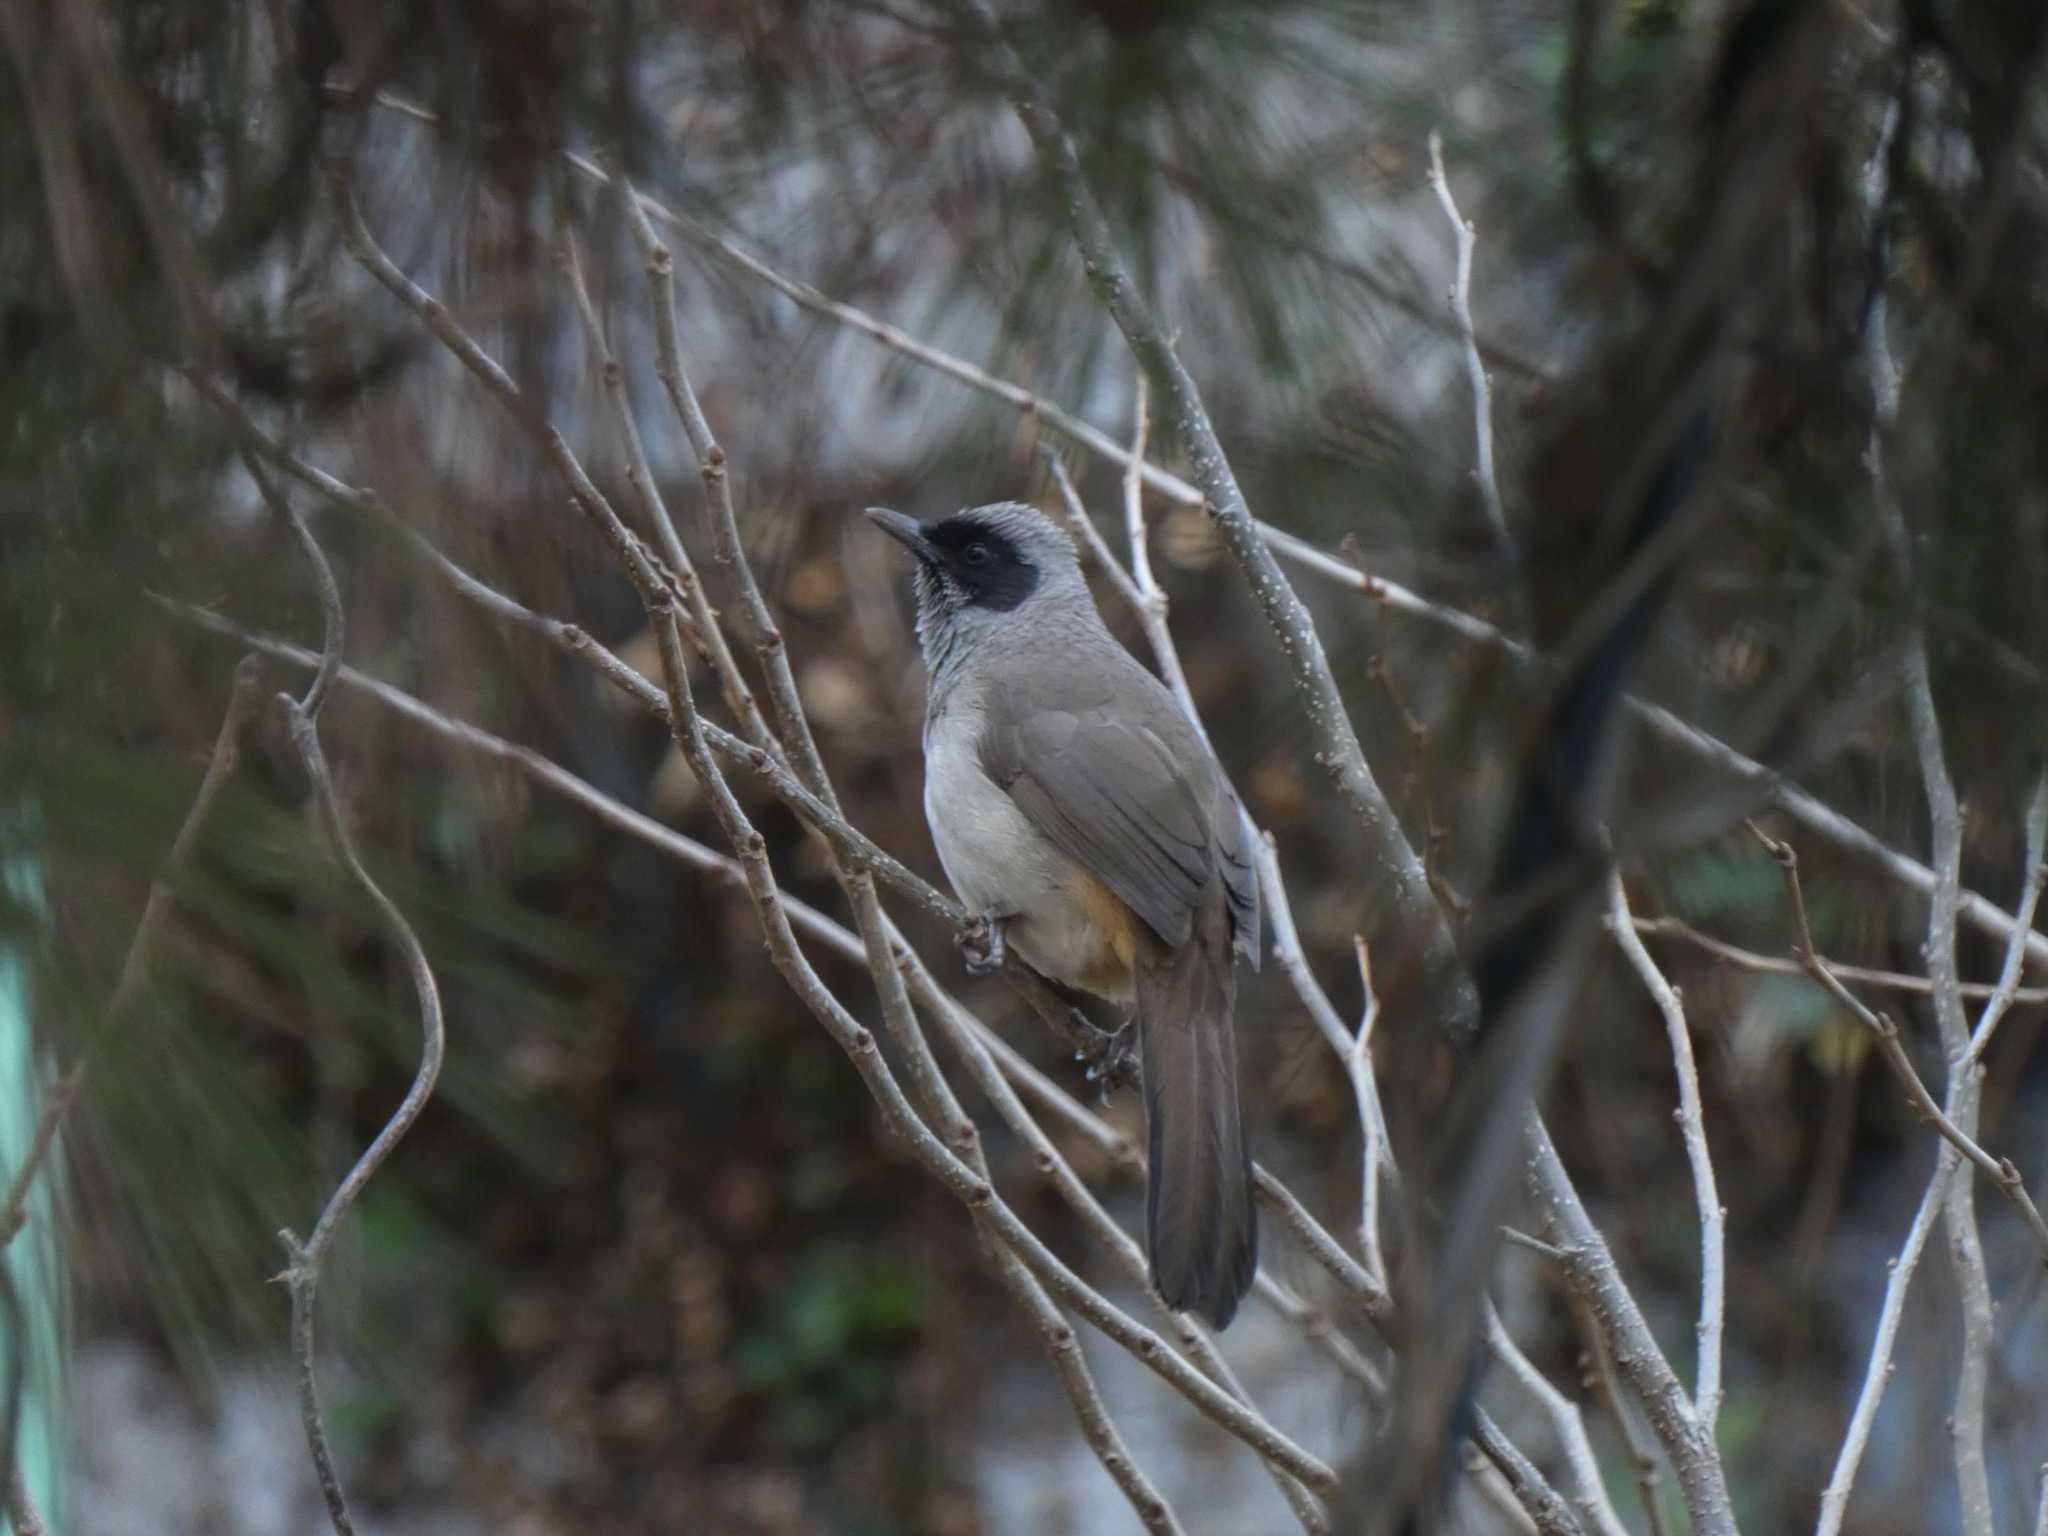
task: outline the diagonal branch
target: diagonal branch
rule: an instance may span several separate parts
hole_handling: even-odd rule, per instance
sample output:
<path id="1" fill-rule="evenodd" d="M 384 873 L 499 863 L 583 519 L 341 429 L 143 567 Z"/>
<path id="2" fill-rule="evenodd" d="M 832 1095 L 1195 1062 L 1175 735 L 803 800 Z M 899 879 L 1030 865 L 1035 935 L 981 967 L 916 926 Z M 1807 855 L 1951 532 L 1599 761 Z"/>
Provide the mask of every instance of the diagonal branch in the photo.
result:
<path id="1" fill-rule="evenodd" d="M 1869 1008 L 1846 987 L 1815 950 L 1798 873 L 1797 855 L 1789 844 L 1771 838 L 1752 824 L 1751 830 L 1782 867 L 1795 919 L 1795 956 L 1805 970 L 1874 1035 L 1882 1059 L 1915 1108 L 1957 1151 L 1988 1175 L 2014 1205 L 2048 1257 L 2048 1225 L 2026 1188 L 2018 1169 L 2011 1160 L 1994 1157 L 1937 1102 L 1901 1044 L 1899 1026 L 1888 1015 Z M 2016 946 L 2026 932 L 2012 924 Z"/>
<path id="2" fill-rule="evenodd" d="M 1646 1410 L 1652 1429 L 1672 1463 L 1696 1536 L 1735 1536 L 1736 1527 L 1724 1473 L 1710 1430 L 1702 1424 L 1619 1271 L 1609 1247 L 1588 1216 L 1540 1118 L 1531 1113 L 1527 1122 L 1528 1185 L 1556 1244 L 1566 1280 L 1591 1311 L 1613 1348 L 1615 1358 Z"/>
<path id="3" fill-rule="evenodd" d="M 1679 993 L 1657 968 L 1635 932 L 1619 869 L 1609 871 L 1608 892 L 1610 927 L 1619 947 L 1655 1002 L 1663 1019 L 1674 1062 L 1680 1101 L 1677 1117 L 1691 1172 L 1701 1236 L 1702 1259 L 1699 1314 L 1696 1330 L 1698 1358 L 1694 1400 L 1696 1417 L 1706 1434 L 1713 1434 L 1721 1399 L 1721 1365 L 1724 1324 L 1725 1257 L 1725 1213 L 1720 1204 L 1704 1124 L 1698 1073 L 1691 1046 L 1689 1031 Z"/>

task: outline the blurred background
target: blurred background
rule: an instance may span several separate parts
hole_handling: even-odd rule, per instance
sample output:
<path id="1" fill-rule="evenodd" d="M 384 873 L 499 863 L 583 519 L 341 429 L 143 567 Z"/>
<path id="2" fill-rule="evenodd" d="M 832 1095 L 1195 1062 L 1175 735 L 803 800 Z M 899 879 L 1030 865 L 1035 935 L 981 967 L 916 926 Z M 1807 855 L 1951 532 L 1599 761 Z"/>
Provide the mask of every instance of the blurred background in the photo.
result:
<path id="1" fill-rule="evenodd" d="M 178 373 L 195 367 L 310 462 L 379 494 L 390 520 L 297 499 L 340 576 L 351 666 L 550 758 L 618 800 L 722 848 L 702 792 L 661 729 L 540 640 L 457 601 L 394 520 L 530 607 L 575 622 L 654 673 L 634 594 L 512 421 L 339 247 L 323 167 L 343 168 L 380 243 L 487 347 L 618 497 L 626 468 L 556 255 L 571 230 L 659 480 L 719 605 L 694 459 L 661 398 L 643 265 L 618 204 L 562 156 L 587 154 L 775 269 L 1126 438 L 1136 377 L 982 45 L 946 4 L 632 0 L 4 1 L 0 144 L 0 1143 L 18 1168 L 40 1085 L 85 1060 L 82 1096 L 12 1248 L 25 1467 L 65 1532 L 309 1532 L 325 1528 L 291 1397 L 280 1228 L 301 1233 L 411 1077 L 417 1029 L 405 967 L 331 859 L 273 696 L 305 674 L 273 656 L 133 1008 L 107 1010 L 144 902 L 204 772 L 243 646 L 191 614 L 318 649 L 320 607 L 304 562 L 236 459 L 234 430 Z M 1141 287 L 1176 334 L 1256 514 L 1334 555 L 1544 644 L 1570 646 L 1612 552 L 1611 500 L 1646 435 L 1697 434 L 1650 624 L 1625 658 L 1632 688 L 1791 778 L 1896 850 L 1928 858 L 1927 816 L 1899 696 L 1902 638 L 1921 625 L 1965 820 L 1964 884 L 2009 909 L 2023 881 L 2021 811 L 2048 734 L 2048 110 L 2040 84 L 2048 14 L 2034 1 L 1019 0 L 999 22 L 1067 123 Z M 346 816 L 369 867 L 418 930 L 447 998 L 448 1058 L 436 1099 L 342 1230 L 321 1290 L 329 1426 L 366 1528 L 1089 1535 L 1135 1528 L 949 1196 L 916 1171 L 840 1053 L 771 969 L 746 899 L 497 762 L 343 688 L 322 726 Z M 1041 448 L 1054 446 L 1121 551 L 1120 477 L 1033 419 L 793 300 L 696 239 L 673 234 L 683 346 L 733 480 L 742 531 L 848 814 L 887 850 L 940 879 L 921 814 L 920 677 L 898 553 L 857 516 L 871 502 L 930 517 L 998 498 L 1057 504 Z M 1729 1354 L 1721 1442 L 1746 1530 L 1807 1526 L 1860 1380 L 1882 1287 L 1935 1151 L 1853 1021 L 1816 986 L 1660 938 L 1652 947 L 1687 999 L 1729 1230 Z M 1311 964 L 1347 1017 L 1361 1005 L 1352 938 L 1393 920 L 1289 687 L 1285 660 L 1201 511 L 1152 497 L 1153 551 L 1192 686 L 1253 816 L 1275 834 Z M 1494 649 L 1299 571 L 1374 770 L 1455 909 L 1485 886 L 1540 696 Z M 1664 1034 L 1642 988 L 1603 945 L 1549 1098 L 1558 1143 L 1674 1363 L 1687 1370 L 1699 1253 Z M 1614 798 L 1635 908 L 1782 958 L 1793 918 L 1732 779 L 1644 734 Z M 1358 1197 L 1351 1091 L 1274 966 L 1242 1001 L 1239 1040 L 1260 1155 L 1337 1230 Z M 1877 1534 L 1951 1530 L 1955 1281 L 1929 1252 L 1849 1528 Z M 1979 1189 L 1993 1294 L 1990 1469 L 2002 1529 L 2032 1518 L 2048 1435 L 2048 1340 L 2039 1255 L 2006 1204 Z M 1119 1355 L 1090 1348 L 1119 1421 L 1193 1530 L 1279 1531 L 1290 1518 L 1255 1464 Z M 1925 903 L 1866 858 L 1773 820 L 1798 845 L 1817 945 L 1836 960 L 1924 976 Z M 1247 1311 L 1225 1348 L 1279 1424 L 1338 1459 L 1372 1427 L 1366 1404 L 1268 1313 Z M 2032 993 L 1988 1057 L 1982 1137 L 2038 1183 L 2048 1172 L 2048 1068 Z M 1427 178 L 1432 131 L 1477 244 L 1470 288 L 1517 563 L 1502 558 L 1474 472 L 1474 404 L 1452 302 L 1453 232 Z M 1636 1482 L 1624 1442 L 1585 1391 L 1576 1333 L 1541 1265 L 1509 1255 L 1496 1293 L 1535 1358 L 1587 1411 L 1618 1497 Z M 945 931 L 900 912 L 944 978 L 1075 1093 L 1094 1091 L 1002 986 L 959 978 Z M 1128 1297 L 1015 1146 L 990 1129 L 988 1154 L 1017 1209 L 1110 1294 Z M 1886 464 L 1911 535 L 1904 577 L 1872 509 L 1873 334 L 1904 373 Z M 818 846 L 767 800 L 749 801 L 791 892 L 843 913 Z M 1924 1072 L 1941 1069 L 1924 996 L 1891 997 Z M 1387 960 L 1384 1029 L 1433 1031 Z M 821 950 L 826 980 L 873 1024 L 868 977 Z M 1067 1147 L 1134 1221 L 1142 1184 Z M 2001 946 L 1966 929 L 1964 977 L 1994 978 Z M 1318 1278 L 1276 1242 L 1267 1258 L 1308 1293 Z"/>

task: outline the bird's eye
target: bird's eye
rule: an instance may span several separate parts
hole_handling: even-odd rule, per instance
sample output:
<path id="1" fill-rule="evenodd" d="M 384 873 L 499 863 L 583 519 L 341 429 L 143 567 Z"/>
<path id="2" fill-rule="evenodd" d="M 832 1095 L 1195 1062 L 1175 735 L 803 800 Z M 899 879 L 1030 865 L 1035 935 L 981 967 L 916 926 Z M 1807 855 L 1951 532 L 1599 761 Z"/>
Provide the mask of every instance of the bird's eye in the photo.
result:
<path id="1" fill-rule="evenodd" d="M 978 567 L 987 564 L 990 558 L 990 550 L 986 544 L 979 542 L 967 544 L 962 553 L 962 559 L 965 564 Z"/>

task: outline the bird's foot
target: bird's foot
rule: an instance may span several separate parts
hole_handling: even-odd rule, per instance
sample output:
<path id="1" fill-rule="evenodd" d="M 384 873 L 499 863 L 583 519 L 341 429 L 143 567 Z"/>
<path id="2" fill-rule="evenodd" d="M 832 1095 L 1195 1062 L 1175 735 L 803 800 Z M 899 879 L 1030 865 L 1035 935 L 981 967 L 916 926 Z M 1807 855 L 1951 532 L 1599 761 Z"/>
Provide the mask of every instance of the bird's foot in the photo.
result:
<path id="1" fill-rule="evenodd" d="M 979 977 L 994 974 L 1002 968 L 1006 954 L 1003 926 L 1006 919 L 994 913 L 986 912 L 969 917 L 957 937 L 965 968 L 970 975 Z"/>
<path id="2" fill-rule="evenodd" d="M 1102 1098 L 1106 1102 L 1112 1088 L 1136 1084 L 1139 1075 L 1131 1024 L 1129 1020 L 1114 1030 L 1101 1030 L 1076 1009 L 1072 1015 L 1082 1042 L 1075 1052 L 1075 1059 L 1084 1064 L 1086 1081 L 1100 1085 Z"/>

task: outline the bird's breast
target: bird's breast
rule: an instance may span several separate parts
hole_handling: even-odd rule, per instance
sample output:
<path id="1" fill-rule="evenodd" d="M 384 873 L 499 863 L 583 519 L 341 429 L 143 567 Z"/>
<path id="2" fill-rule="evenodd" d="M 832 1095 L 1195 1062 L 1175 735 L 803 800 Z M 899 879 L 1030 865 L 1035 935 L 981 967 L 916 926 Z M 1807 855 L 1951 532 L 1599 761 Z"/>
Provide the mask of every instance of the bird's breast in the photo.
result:
<path id="1" fill-rule="evenodd" d="M 1032 967 L 1052 980 L 1122 1002 L 1130 1000 L 1136 935 L 1134 914 L 1108 887 L 1054 845 L 983 770 L 978 749 L 979 712 L 954 707 L 933 723 L 926 740 L 925 810 L 937 852 L 957 895 L 971 910 L 1007 916 L 1006 938 Z"/>

